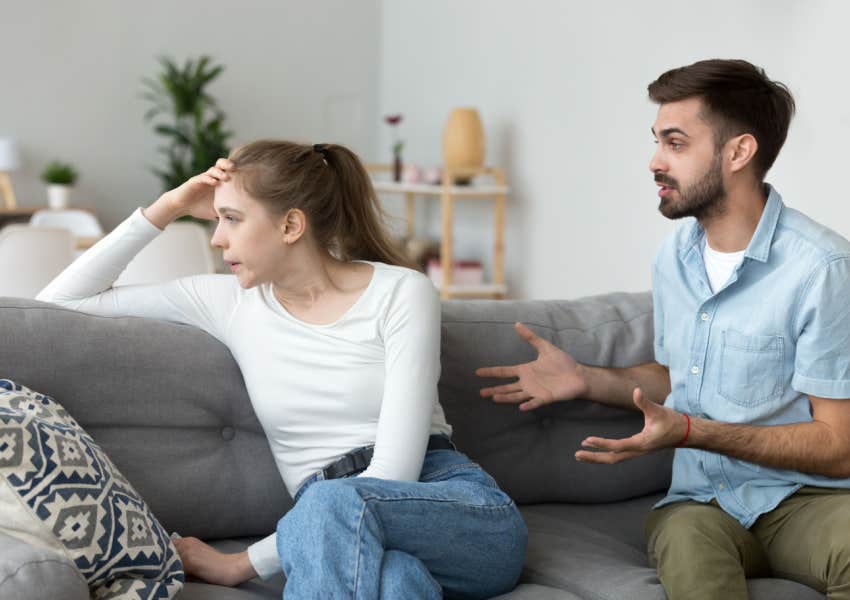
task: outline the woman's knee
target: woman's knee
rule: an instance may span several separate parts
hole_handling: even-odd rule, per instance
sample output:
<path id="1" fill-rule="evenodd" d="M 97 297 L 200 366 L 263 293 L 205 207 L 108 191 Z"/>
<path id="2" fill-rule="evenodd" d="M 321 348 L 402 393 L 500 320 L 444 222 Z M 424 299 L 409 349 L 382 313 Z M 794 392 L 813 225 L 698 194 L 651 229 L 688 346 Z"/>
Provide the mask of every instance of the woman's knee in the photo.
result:
<path id="1" fill-rule="evenodd" d="M 294 529 L 312 528 L 325 526 L 343 511 L 347 513 L 351 508 L 360 505 L 363 501 L 355 488 L 349 485 L 344 485 L 344 480 L 328 480 L 314 482 L 306 489 L 292 509 L 278 522 L 277 531 L 278 535 L 285 535 Z"/>

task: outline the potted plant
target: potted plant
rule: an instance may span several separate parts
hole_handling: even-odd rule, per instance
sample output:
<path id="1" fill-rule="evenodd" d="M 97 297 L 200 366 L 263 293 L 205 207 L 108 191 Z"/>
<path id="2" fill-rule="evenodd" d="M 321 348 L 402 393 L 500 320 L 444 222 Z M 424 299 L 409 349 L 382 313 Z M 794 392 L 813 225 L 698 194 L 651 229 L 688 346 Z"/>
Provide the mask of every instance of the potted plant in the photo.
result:
<path id="1" fill-rule="evenodd" d="M 163 192 L 175 188 L 192 176 L 204 171 L 214 164 L 219 157 L 227 156 L 229 152 L 227 141 L 233 134 L 224 128 L 225 115 L 207 89 L 210 83 L 215 80 L 224 69 L 222 65 L 212 65 L 210 56 L 203 56 L 196 61 L 188 58 L 182 67 L 166 56 L 159 59 L 162 69 L 155 79 L 144 78 L 143 82 L 149 90 L 142 96 L 153 104 L 143 117 L 148 122 L 159 116 L 165 119 L 154 124 L 155 133 L 165 138 L 165 144 L 158 149 L 166 155 L 166 167 L 152 170 L 161 180 Z"/>
<path id="2" fill-rule="evenodd" d="M 48 206 L 52 209 L 60 209 L 67 208 L 69 204 L 70 190 L 79 175 L 71 164 L 61 162 L 57 160 L 49 163 L 45 168 L 41 176 L 43 181 L 47 184 L 48 200 Z"/>

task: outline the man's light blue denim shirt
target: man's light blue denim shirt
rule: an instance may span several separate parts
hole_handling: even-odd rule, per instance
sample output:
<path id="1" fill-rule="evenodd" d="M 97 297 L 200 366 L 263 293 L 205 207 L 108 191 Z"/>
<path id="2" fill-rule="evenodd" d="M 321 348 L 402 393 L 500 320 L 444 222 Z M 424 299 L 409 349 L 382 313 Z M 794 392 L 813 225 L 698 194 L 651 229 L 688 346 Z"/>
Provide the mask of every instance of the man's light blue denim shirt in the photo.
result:
<path id="1" fill-rule="evenodd" d="M 850 399 L 850 242 L 783 203 L 779 194 L 767 185 L 768 198 L 761 218 L 742 261 L 722 288 L 712 293 L 703 260 L 705 230 L 694 220 L 687 221 L 664 241 L 653 266 L 653 284 L 656 361 L 669 367 L 672 389 L 664 404 L 686 414 L 723 422 L 775 425 L 812 421 L 811 406 L 807 395 L 839 399 Z M 656 507 L 686 500 L 708 502 L 715 498 L 722 508 L 747 528 L 803 485 L 850 488 L 850 481 L 769 468 L 706 451 L 686 448 L 676 450 L 670 491 Z"/>

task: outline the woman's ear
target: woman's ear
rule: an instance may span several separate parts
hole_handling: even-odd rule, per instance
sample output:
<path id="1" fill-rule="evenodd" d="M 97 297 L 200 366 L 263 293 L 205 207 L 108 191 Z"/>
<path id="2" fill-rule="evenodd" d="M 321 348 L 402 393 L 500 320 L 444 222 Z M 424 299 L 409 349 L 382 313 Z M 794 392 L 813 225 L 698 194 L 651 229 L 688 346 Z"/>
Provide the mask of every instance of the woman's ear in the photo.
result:
<path id="1" fill-rule="evenodd" d="M 279 228 L 285 243 L 291 244 L 297 241 L 304 233 L 306 229 L 306 215 L 299 209 L 290 209 L 284 216 L 280 223 Z"/>
<path id="2" fill-rule="evenodd" d="M 737 172 L 743 170 L 747 165 L 751 163 L 758 150 L 758 143 L 755 137 L 748 133 L 730 139 L 727 143 L 727 151 L 730 158 L 730 168 L 731 172 Z"/>

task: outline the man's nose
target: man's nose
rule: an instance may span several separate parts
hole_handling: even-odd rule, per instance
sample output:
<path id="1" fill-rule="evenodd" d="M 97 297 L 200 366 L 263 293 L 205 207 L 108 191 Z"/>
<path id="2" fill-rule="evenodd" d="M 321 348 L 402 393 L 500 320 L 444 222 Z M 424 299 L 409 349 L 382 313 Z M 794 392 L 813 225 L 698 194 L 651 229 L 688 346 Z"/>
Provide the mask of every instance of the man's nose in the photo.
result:
<path id="1" fill-rule="evenodd" d="M 650 161 L 649 166 L 650 171 L 654 173 L 666 171 L 667 166 L 661 154 L 661 149 L 660 144 L 656 149 L 652 156 Z"/>

